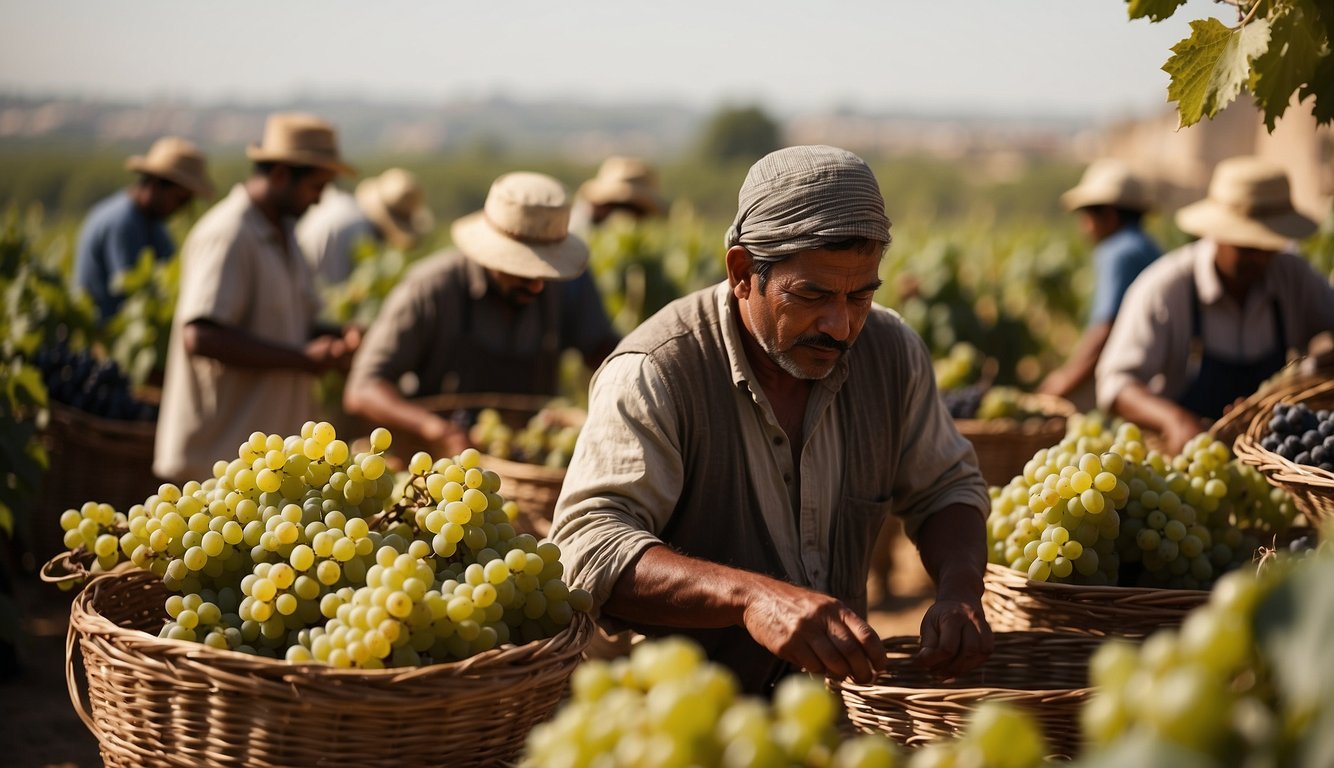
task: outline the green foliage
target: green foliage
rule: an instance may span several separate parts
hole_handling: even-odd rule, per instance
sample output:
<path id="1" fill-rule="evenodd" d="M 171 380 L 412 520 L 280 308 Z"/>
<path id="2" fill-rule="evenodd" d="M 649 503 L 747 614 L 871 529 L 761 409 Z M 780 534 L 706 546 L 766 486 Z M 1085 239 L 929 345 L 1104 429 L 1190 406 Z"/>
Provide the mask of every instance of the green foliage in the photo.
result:
<path id="1" fill-rule="evenodd" d="M 1212 18 L 1191 21 L 1192 34 L 1172 47 L 1173 55 L 1162 68 L 1172 76 L 1167 96 L 1177 103 L 1181 127 L 1192 125 L 1204 117 L 1212 117 L 1235 99 L 1243 87 L 1252 93 L 1270 132 L 1288 107 L 1295 92 L 1300 100 L 1313 99 L 1313 111 L 1319 123 L 1334 122 L 1334 11 L 1334 5 L 1316 0 L 1245 0 L 1236 4 L 1245 15 L 1234 28 Z M 1182 3 L 1178 0 L 1130 0 L 1127 11 L 1131 19 L 1146 17 L 1155 22 L 1171 17 Z"/>
<path id="2" fill-rule="evenodd" d="M 745 161 L 752 162 L 781 146 L 780 130 L 778 124 L 757 106 L 735 108 L 724 108 L 711 118 L 704 129 L 699 147 L 699 154 L 703 159 L 721 162 Z"/>

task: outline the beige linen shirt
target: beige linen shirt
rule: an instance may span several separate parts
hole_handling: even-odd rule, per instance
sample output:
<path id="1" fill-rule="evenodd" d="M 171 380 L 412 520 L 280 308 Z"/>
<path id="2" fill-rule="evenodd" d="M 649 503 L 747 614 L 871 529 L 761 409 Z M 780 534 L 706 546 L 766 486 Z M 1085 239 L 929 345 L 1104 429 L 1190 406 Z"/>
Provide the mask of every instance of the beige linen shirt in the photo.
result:
<path id="1" fill-rule="evenodd" d="M 317 306 L 310 270 L 296 243 L 290 222 L 280 234 L 254 205 L 242 184 L 237 186 L 194 225 L 183 246 L 180 291 L 171 334 L 155 447 L 154 472 L 162 478 L 179 481 L 212 477 L 212 466 L 218 459 L 236 459 L 238 446 L 255 430 L 285 435 L 297 433 L 302 423 L 316 416 L 310 375 L 297 371 L 231 367 L 211 358 L 186 353 L 181 330 L 191 322 L 205 320 L 239 329 L 277 344 L 301 348 L 311 337 Z M 287 238 L 286 252 L 279 237 Z"/>
<path id="2" fill-rule="evenodd" d="M 591 394 L 588 420 L 563 486 L 553 537 L 559 535 L 564 562 L 571 565 L 571 583 L 589 590 L 599 605 L 607 599 L 622 572 L 646 549 L 661 542 L 658 536 L 669 522 L 684 485 L 684 468 L 677 437 L 645 430 L 646 424 L 674 422 L 660 410 L 672 407 L 670 397 L 654 366 L 643 365 L 643 354 L 621 354 L 609 359 L 598 374 L 598 385 Z M 722 282 L 714 291 L 723 323 L 724 345 L 732 376 L 735 405 L 740 414 L 746 455 L 738 458 L 738 468 L 745 467 L 784 569 L 796 584 L 825 592 L 830 571 L 828 535 L 841 494 L 840 482 L 845 460 L 838 410 L 837 395 L 848 374 L 845 360 L 813 388 L 804 426 L 805 440 L 799 469 L 794 467 L 788 441 L 744 354 L 728 285 Z M 904 495 L 914 503 L 894 509 L 912 535 L 934 513 L 958 502 L 984 510 L 988 499 L 970 486 L 942 482 L 938 488 L 923 487 L 942 478 L 934 475 L 915 478 L 920 485 Z M 948 455 L 944 441 L 962 439 L 957 434 L 921 435 L 917 450 L 924 455 Z M 600 446 L 598 462 L 579 456 L 589 451 L 589 446 Z M 904 372 L 905 378 L 934 374 L 925 369 Z M 954 468 L 961 472 L 973 471 L 971 466 Z"/>
<path id="3" fill-rule="evenodd" d="M 1216 243 L 1203 238 L 1166 254 L 1143 271 L 1128 290 L 1096 369 L 1098 407 L 1110 412 L 1120 392 L 1132 381 L 1141 383 L 1152 393 L 1173 401 L 1182 396 L 1198 372 L 1198 355 L 1192 355 L 1190 288 L 1194 283 L 1199 300 L 1203 350 L 1230 359 L 1249 360 L 1258 358 L 1283 343 L 1303 351 L 1314 335 L 1334 328 L 1334 290 L 1301 256 L 1283 251 L 1275 255 L 1261 280 L 1249 290 L 1243 307 L 1225 292 L 1215 266 Z M 1288 339 L 1275 340 L 1274 306 L 1276 299 Z"/>

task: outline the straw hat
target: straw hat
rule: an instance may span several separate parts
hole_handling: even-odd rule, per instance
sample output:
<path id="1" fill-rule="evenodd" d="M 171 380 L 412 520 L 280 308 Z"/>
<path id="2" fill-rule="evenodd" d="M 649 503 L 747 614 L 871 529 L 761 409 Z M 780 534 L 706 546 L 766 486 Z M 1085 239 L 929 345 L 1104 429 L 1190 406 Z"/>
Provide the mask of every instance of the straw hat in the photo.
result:
<path id="1" fill-rule="evenodd" d="M 658 213 L 664 206 L 664 202 L 658 194 L 656 174 L 648 164 L 640 158 L 623 156 L 613 156 L 607 158 L 601 165 L 595 177 L 580 186 L 579 195 L 593 204 L 622 204 L 631 205 L 647 213 Z"/>
<path id="2" fill-rule="evenodd" d="M 335 131 L 329 123 L 313 115 L 300 113 L 275 113 L 267 119 L 262 144 L 249 146 L 246 151 L 247 157 L 256 162 L 273 162 L 322 168 L 345 174 L 354 173 L 353 169 L 341 160 L 337 147 Z"/>
<path id="3" fill-rule="evenodd" d="M 1238 157 L 1222 161 L 1216 167 L 1205 199 L 1182 208 L 1176 213 L 1176 222 L 1181 229 L 1190 234 L 1210 238 L 1229 245 L 1277 251 L 1287 248 L 1291 241 L 1305 238 L 1315 232 L 1318 226 L 1315 221 L 1297 212 L 1292 205 L 1288 178 L 1283 169 L 1274 163 L 1255 157 Z"/>
<path id="4" fill-rule="evenodd" d="M 146 154 L 130 156 L 124 165 L 128 170 L 165 179 L 186 188 L 198 197 L 205 198 L 213 197 L 214 187 L 208 175 L 205 155 L 192 143 L 180 137 L 168 136 L 156 140 Z"/>
<path id="5" fill-rule="evenodd" d="M 1089 165 L 1077 186 L 1062 194 L 1061 201 L 1065 208 L 1070 211 L 1090 206 L 1105 205 L 1141 211 L 1145 211 L 1152 207 L 1148 193 L 1143 184 L 1122 161 L 1107 158 L 1098 160 Z"/>
<path id="6" fill-rule="evenodd" d="M 589 251 L 585 241 L 568 233 L 571 206 L 564 188 L 556 179 L 542 174 L 527 172 L 516 172 L 501 176 L 492 184 L 482 210 L 456 220 L 450 229 L 454 242 L 469 258 L 485 267 L 515 276 L 533 279 L 568 280 L 580 275 L 587 266 Z"/>
<path id="7" fill-rule="evenodd" d="M 412 247 L 435 226 L 433 213 L 425 206 L 423 191 L 416 177 L 411 172 L 398 168 L 391 168 L 378 176 L 365 179 L 356 186 L 355 195 L 358 205 L 375 226 L 396 248 L 407 249 Z"/>

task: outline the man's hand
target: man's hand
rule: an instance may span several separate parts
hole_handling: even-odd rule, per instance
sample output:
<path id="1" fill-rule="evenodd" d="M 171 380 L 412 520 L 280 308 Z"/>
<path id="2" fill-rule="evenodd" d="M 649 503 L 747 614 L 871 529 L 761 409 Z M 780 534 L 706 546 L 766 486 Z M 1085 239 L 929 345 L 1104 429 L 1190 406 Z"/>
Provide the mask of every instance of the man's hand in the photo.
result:
<path id="1" fill-rule="evenodd" d="M 931 605 L 923 619 L 920 632 L 921 647 L 914 660 L 940 677 L 954 677 L 976 668 L 986 661 L 994 647 L 993 635 L 984 615 L 980 601 L 970 601 L 941 599 Z"/>
<path id="2" fill-rule="evenodd" d="M 1203 423 L 1198 417 L 1182 408 L 1173 409 L 1173 415 L 1163 426 L 1163 440 L 1169 455 L 1178 455 L 1189 440 L 1205 430 Z"/>
<path id="3" fill-rule="evenodd" d="M 745 628 L 758 643 L 779 657 L 806 671 L 838 679 L 849 678 L 868 684 L 886 666 L 886 654 L 881 640 L 865 621 L 840 601 L 830 596 L 774 580 L 766 580 L 762 589 L 758 590 L 744 611 L 743 620 Z"/>
<path id="4" fill-rule="evenodd" d="M 430 419 L 422 424 L 421 430 L 422 436 L 428 444 L 428 449 L 435 457 L 450 457 L 458 455 L 467 448 L 472 447 L 472 443 L 466 431 L 451 420 L 432 414 Z"/>
<path id="5" fill-rule="evenodd" d="M 321 335 L 307 343 L 304 350 L 306 358 L 310 363 L 313 370 L 318 373 L 330 370 L 339 370 L 345 372 L 350 368 L 354 348 L 350 348 L 341 336 Z"/>

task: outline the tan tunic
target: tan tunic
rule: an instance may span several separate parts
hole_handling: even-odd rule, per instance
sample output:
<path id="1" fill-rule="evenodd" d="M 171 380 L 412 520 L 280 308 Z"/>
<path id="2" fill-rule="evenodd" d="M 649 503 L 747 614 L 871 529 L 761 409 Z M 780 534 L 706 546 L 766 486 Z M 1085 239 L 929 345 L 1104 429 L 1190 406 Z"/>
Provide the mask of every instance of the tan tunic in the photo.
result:
<path id="1" fill-rule="evenodd" d="M 291 435 L 316 414 L 310 375 L 298 371 L 227 367 L 215 359 L 187 354 L 180 330 L 193 321 L 206 320 L 246 331 L 274 343 L 300 347 L 310 339 L 318 306 L 308 265 L 301 254 L 289 223 L 280 235 L 253 204 L 243 186 L 239 185 L 202 217 L 189 234 L 182 249 L 181 287 L 170 342 L 155 449 L 154 472 L 169 480 L 207 479 L 216 460 L 236 458 L 239 445 L 255 430 Z M 287 251 L 283 250 L 279 237 L 287 237 Z"/>

